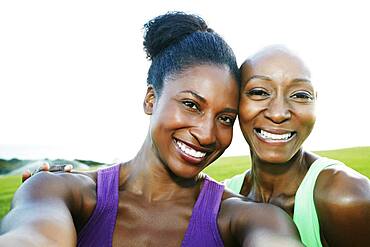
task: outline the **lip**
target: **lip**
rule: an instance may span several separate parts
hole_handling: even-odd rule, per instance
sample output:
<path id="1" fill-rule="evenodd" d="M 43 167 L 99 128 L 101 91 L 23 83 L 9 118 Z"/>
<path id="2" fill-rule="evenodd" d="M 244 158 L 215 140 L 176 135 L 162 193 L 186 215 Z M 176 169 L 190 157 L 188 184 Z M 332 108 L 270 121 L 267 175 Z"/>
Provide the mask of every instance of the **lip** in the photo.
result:
<path id="1" fill-rule="evenodd" d="M 298 132 L 286 129 L 282 129 L 264 128 L 254 128 L 253 131 L 257 138 L 263 142 L 266 143 L 273 145 L 278 145 L 285 144 L 289 142 L 295 138 Z M 261 135 L 261 131 L 267 132 L 274 135 L 278 135 L 291 134 L 291 136 L 287 139 L 269 139 L 265 138 Z"/>
<path id="2" fill-rule="evenodd" d="M 207 148 L 200 147 L 182 140 L 175 138 L 173 140 L 175 147 L 179 154 L 182 159 L 194 165 L 198 165 L 208 157 L 209 153 L 210 153 L 214 150 L 211 150 Z M 200 152 L 206 153 L 204 157 L 195 157 L 188 154 L 181 150 L 182 149 L 178 146 L 177 141 L 181 142 L 193 149 Z"/>
<path id="3" fill-rule="evenodd" d="M 295 133 L 296 131 L 288 129 L 277 128 L 273 128 L 265 127 L 267 128 L 261 127 L 259 128 L 254 128 L 254 130 L 261 130 L 274 134 L 285 134 L 294 132 Z"/>
<path id="4" fill-rule="evenodd" d="M 172 138 L 176 141 L 174 142 L 179 141 L 185 144 L 195 150 L 198 151 L 206 153 L 210 153 L 214 151 L 213 149 L 209 148 L 202 147 L 195 145 L 191 143 L 177 138 Z"/>

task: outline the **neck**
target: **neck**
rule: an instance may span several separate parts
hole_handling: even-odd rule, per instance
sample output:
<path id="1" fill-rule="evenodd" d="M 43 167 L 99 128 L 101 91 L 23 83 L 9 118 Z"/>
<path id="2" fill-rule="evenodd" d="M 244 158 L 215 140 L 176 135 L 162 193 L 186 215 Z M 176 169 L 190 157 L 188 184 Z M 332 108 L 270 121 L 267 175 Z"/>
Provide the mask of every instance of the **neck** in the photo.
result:
<path id="1" fill-rule="evenodd" d="M 260 160 L 255 154 L 251 153 L 252 161 L 251 177 L 252 181 L 252 192 L 258 201 L 267 202 L 275 198 L 283 196 L 285 198 L 294 197 L 295 194 L 309 167 L 313 161 L 313 155 L 305 152 L 301 149 L 287 162 L 279 164 L 271 163 Z"/>
<path id="2" fill-rule="evenodd" d="M 198 176 L 194 178 L 188 179 L 179 177 L 172 173 L 158 155 L 152 142 L 149 134 L 148 134 L 140 150 L 133 160 L 129 161 L 127 165 L 127 169 L 121 169 L 124 170 L 128 170 L 125 174 L 123 181 L 120 184 L 124 183 L 125 190 L 137 195 L 142 196 L 148 201 L 162 201 L 175 200 L 183 198 L 189 198 L 189 194 L 194 195 L 194 189 L 200 180 Z"/>

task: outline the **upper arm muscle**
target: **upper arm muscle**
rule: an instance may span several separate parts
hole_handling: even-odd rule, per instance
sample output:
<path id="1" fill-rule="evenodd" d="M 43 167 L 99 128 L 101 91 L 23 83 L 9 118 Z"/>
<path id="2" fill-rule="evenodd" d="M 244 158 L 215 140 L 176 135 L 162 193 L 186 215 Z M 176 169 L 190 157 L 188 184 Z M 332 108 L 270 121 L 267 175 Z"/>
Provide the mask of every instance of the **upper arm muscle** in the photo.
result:
<path id="1" fill-rule="evenodd" d="M 314 197 L 320 224 L 321 230 L 325 240 L 329 246 L 367 246 L 370 242 L 370 181 L 356 172 L 345 167 L 343 168 L 329 169 L 321 173 L 316 184 Z"/>
<path id="2" fill-rule="evenodd" d="M 13 240 L 22 240 L 34 245 L 39 245 L 36 243 L 53 243 L 59 246 L 74 246 L 76 242 L 76 234 L 70 210 L 71 204 L 69 197 L 70 193 L 69 188 L 61 177 L 53 174 L 46 173 L 42 174 L 40 173 L 31 178 L 19 188 L 14 197 L 11 210 L 2 222 L 1 231 L 0 243 L 2 239 Z"/>

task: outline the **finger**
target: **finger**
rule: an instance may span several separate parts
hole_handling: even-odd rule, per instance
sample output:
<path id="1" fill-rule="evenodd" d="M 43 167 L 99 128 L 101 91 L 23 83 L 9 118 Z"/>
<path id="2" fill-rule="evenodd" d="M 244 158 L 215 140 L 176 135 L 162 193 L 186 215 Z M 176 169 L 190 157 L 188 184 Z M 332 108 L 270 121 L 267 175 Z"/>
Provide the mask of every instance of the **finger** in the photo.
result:
<path id="1" fill-rule="evenodd" d="M 31 176 L 32 176 L 42 171 L 48 171 L 50 170 L 50 166 L 48 162 L 43 162 L 41 165 L 32 172 L 31 171 Z"/>
<path id="2" fill-rule="evenodd" d="M 22 174 L 22 183 L 26 181 L 27 179 L 31 177 L 31 173 L 30 170 L 26 169 L 28 170 L 24 170 Z"/>
<path id="3" fill-rule="evenodd" d="M 50 170 L 50 166 L 48 162 L 44 162 L 38 170 L 41 171 L 49 171 Z"/>
<path id="4" fill-rule="evenodd" d="M 73 165 L 71 164 L 67 164 L 64 168 L 64 172 L 71 172 L 73 168 Z"/>

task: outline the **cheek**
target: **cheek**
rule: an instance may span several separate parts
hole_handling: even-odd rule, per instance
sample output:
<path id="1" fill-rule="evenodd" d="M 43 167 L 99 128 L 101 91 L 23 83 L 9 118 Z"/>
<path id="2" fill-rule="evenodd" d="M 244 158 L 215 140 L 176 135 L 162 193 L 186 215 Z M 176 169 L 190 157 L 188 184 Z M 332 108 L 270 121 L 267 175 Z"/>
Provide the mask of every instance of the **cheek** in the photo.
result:
<path id="1" fill-rule="evenodd" d="M 300 147 L 306 141 L 310 134 L 314 126 L 316 120 L 316 116 L 314 107 L 307 105 L 309 106 L 301 107 L 303 106 L 298 107 L 295 109 L 295 113 L 293 123 L 295 123 L 296 130 L 298 131 L 299 141 L 300 142 L 296 144 Z"/>
<path id="2" fill-rule="evenodd" d="M 241 128 L 243 132 L 245 131 L 248 125 L 252 123 L 252 121 L 258 114 L 261 110 L 262 109 L 261 105 L 256 102 L 251 101 L 247 99 L 243 99 L 240 101 L 239 110 L 239 115 L 238 115 Z"/>
<path id="3" fill-rule="evenodd" d="M 313 114 L 314 115 L 307 116 L 307 122 L 306 122 L 307 124 L 308 134 L 310 134 L 315 124 L 316 120 L 316 116 Z"/>
<path id="4" fill-rule="evenodd" d="M 304 126 L 306 130 L 310 133 L 313 128 L 316 121 L 316 116 L 314 107 L 304 107 L 306 108 L 302 108 L 296 111 L 297 113 L 297 117 L 299 120 L 299 122 L 302 127 Z"/>
<path id="5" fill-rule="evenodd" d="M 223 129 L 217 134 L 218 136 L 219 143 L 223 146 L 221 147 L 225 149 L 231 144 L 232 141 L 233 133 L 233 128 L 227 128 Z M 220 127 L 223 128 L 225 127 Z"/>
<path id="6" fill-rule="evenodd" d="M 170 125 L 178 123 L 182 121 L 183 121 L 180 108 L 176 103 L 172 102 L 165 102 L 163 103 L 161 102 L 153 113 L 151 120 L 155 125 Z"/>
<path id="7" fill-rule="evenodd" d="M 180 113 L 179 109 L 174 105 L 176 104 L 167 104 L 167 106 L 165 107 L 158 107 L 153 113 L 151 117 L 150 124 L 150 128 L 153 136 L 160 138 L 164 136 L 161 136 L 167 131 L 177 127 L 178 126 L 184 121 Z"/>

